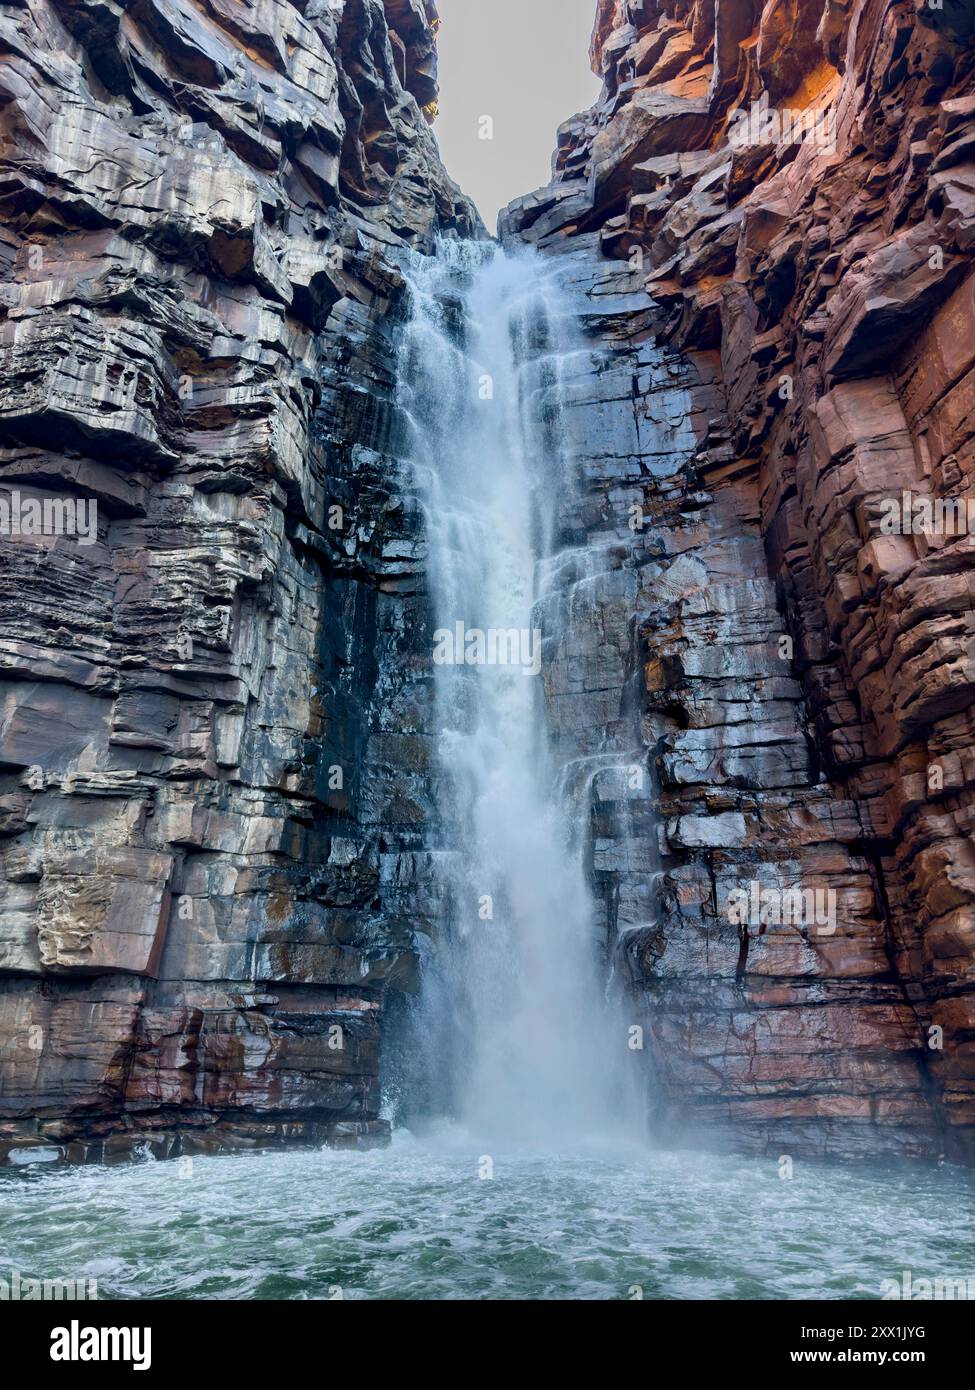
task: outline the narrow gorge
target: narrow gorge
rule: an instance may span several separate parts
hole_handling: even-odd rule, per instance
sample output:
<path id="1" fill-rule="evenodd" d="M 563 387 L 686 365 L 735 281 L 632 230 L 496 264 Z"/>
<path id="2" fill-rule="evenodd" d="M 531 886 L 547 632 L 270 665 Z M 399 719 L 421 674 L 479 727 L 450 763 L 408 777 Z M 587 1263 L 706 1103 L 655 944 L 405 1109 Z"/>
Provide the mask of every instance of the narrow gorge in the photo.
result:
<path id="1" fill-rule="evenodd" d="M 691 1153 L 689 1181 L 661 1160 L 674 1212 L 724 1190 L 700 1154 L 718 1149 L 750 1161 L 970 1164 L 975 1156 L 975 530 L 968 501 L 975 446 L 975 2 L 960 0 L 594 0 L 597 103 L 559 128 L 550 182 L 507 206 L 494 238 L 443 166 L 436 140 L 438 11 L 433 0 L 34 0 L 0 6 L 0 587 L 0 1167 L 38 1169 L 291 1149 L 350 1149 L 333 1180 L 408 1171 L 410 1132 L 494 1166 L 494 1145 Z M 606 1199 L 613 1212 L 642 1201 L 629 1168 Z M 873 1241 L 837 1198 L 838 1240 Z M 756 1268 L 719 1296 L 767 1296 Z M 529 1168 L 531 1199 L 545 1205 L 545 1175 Z M 750 1169 L 726 1177 L 744 1195 Z"/>

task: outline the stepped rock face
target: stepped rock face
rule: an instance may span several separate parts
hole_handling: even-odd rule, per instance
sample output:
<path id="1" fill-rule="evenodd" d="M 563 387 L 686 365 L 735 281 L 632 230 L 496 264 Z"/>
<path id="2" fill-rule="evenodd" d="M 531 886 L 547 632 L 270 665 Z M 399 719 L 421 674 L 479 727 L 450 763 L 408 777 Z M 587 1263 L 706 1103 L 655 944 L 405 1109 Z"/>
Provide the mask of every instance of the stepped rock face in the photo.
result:
<path id="1" fill-rule="evenodd" d="M 477 215 L 445 174 L 423 110 L 436 100 L 435 4 L 424 0 L 31 0 L 0 15 L 3 228 L 0 232 L 0 586 L 0 1158 L 108 1159 L 145 1145 L 157 1155 L 301 1137 L 355 1142 L 379 1133 L 378 1052 L 385 983 L 410 981 L 416 916 L 406 916 L 402 864 L 411 862 L 426 810 L 422 675 L 407 655 L 418 599 L 417 509 L 388 454 L 394 433 L 388 311 L 402 286 L 394 266 L 404 247 L 428 248 L 436 232 L 482 235 Z"/>
<path id="2" fill-rule="evenodd" d="M 380 1049 L 389 999 L 415 983 L 417 936 L 441 920 L 423 523 L 404 451 L 393 373 L 403 254 L 439 233 L 481 236 L 477 215 L 444 173 L 427 121 L 436 104 L 436 9 L 428 0 L 33 0 L 0 13 L 3 170 L 0 261 L 0 1158 L 93 1160 L 304 1140 L 356 1143 L 378 1138 Z M 975 463 L 975 6 L 881 0 L 599 0 L 592 54 L 604 95 L 560 130 L 552 183 L 510 206 L 501 233 L 561 259 L 567 284 L 584 291 L 593 350 L 566 364 L 565 450 L 576 474 L 561 499 L 560 635 L 546 646 L 545 689 L 570 796 L 590 799 L 590 869 L 607 938 L 626 952 L 662 1134 L 780 1154 L 972 1157 L 975 1126 L 975 859 L 970 845 L 975 758 L 972 537 L 937 526 L 886 527 L 892 500 L 965 501 Z M 774 908 L 811 893 L 812 922 Z"/>
<path id="3" fill-rule="evenodd" d="M 574 263 L 593 303 L 592 333 L 613 359 L 575 387 L 588 441 L 581 494 L 565 514 L 566 533 L 618 546 L 587 618 L 596 663 L 549 683 L 557 737 L 622 750 L 639 730 L 656 780 L 646 794 L 593 782 L 593 875 L 634 971 L 663 1130 L 773 1153 L 971 1157 L 975 1146 L 975 611 L 972 535 L 936 510 L 898 527 L 893 506 L 964 503 L 975 496 L 975 5 L 962 0 L 934 7 L 897 0 L 600 0 L 591 56 L 605 83 L 599 103 L 561 128 L 551 184 L 508 207 L 500 231 Z M 821 894 L 822 922 L 798 920 L 789 889 Z M 655 925 L 647 926 L 646 883 L 659 870 Z"/>

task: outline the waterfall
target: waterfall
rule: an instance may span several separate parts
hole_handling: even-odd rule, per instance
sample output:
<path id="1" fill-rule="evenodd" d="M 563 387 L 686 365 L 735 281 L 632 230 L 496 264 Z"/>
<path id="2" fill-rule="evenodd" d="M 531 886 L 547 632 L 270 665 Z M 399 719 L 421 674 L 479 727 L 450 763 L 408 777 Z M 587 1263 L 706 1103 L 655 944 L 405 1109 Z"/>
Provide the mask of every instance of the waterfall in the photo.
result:
<path id="1" fill-rule="evenodd" d="M 557 269 L 528 249 L 507 255 L 493 244 L 443 242 L 434 257 L 413 256 L 406 268 L 409 305 L 398 360 L 399 402 L 408 435 L 406 447 L 425 514 L 430 597 L 435 629 L 432 641 L 440 819 L 445 828 L 444 877 L 451 913 L 441 939 L 426 957 L 414 1046 L 426 1057 L 428 1109 L 458 1121 L 470 1134 L 538 1145 L 597 1138 L 622 1127 L 629 1058 L 626 1022 L 608 988 L 607 943 L 598 930 L 583 860 L 589 808 L 557 794 L 562 776 L 547 732 L 544 662 L 572 605 L 546 602 L 554 575 L 579 569 L 559 562 L 559 502 L 575 485 L 562 446 L 566 370 L 577 354 L 591 353 L 580 337 L 579 305 L 559 283 Z"/>

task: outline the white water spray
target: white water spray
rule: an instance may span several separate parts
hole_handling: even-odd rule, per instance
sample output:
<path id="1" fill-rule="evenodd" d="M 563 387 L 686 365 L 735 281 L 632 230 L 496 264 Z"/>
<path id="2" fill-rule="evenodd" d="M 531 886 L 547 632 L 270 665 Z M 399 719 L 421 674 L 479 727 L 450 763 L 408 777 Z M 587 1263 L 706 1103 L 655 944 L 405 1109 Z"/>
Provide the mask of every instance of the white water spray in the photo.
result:
<path id="1" fill-rule="evenodd" d="M 571 484 L 560 445 L 564 365 L 586 349 L 579 338 L 577 309 L 547 263 L 528 250 L 507 256 L 491 244 L 443 243 L 436 258 L 414 257 L 407 270 L 412 302 L 399 360 L 400 404 L 409 422 L 409 449 L 427 514 L 429 580 L 438 641 L 435 669 L 436 726 L 444 789 L 440 809 L 455 849 L 446 859 L 451 925 L 426 967 L 420 1029 L 434 1073 L 451 1072 L 438 1102 L 474 1135 L 535 1144 L 557 1144 L 619 1132 L 627 1061 L 627 1026 L 606 994 L 606 942 L 599 940 L 582 860 L 582 826 L 559 795 L 547 736 L 543 680 L 523 656 L 540 638 L 552 643 L 544 618 L 559 607 L 539 602 L 560 564 L 554 552 L 559 494 Z"/>

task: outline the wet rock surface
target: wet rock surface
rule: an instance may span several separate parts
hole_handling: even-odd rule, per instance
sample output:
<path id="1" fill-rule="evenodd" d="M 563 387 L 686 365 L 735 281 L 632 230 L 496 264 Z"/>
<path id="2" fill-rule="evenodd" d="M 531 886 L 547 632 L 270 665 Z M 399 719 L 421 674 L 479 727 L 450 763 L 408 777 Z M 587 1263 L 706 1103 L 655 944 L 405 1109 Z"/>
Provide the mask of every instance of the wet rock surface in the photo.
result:
<path id="1" fill-rule="evenodd" d="M 564 258 L 593 305 L 588 327 L 599 352 L 577 377 L 579 491 L 565 506 L 564 537 L 607 558 L 600 578 L 575 575 L 574 646 L 549 674 L 548 698 L 557 739 L 580 753 L 592 819 L 591 866 L 610 930 L 630 964 L 664 1133 L 774 1153 L 972 1157 L 975 1116 L 975 877 L 972 872 L 972 622 L 970 534 L 886 534 L 879 525 L 890 498 L 965 499 L 975 463 L 973 289 L 975 11 L 972 6 L 731 0 L 601 0 L 591 56 L 605 83 L 599 103 L 560 129 L 551 182 L 502 212 L 501 236 Z M 728 909 L 740 894 L 820 891 L 834 909 L 830 924 Z M 633 749 L 635 777 L 598 772 L 599 755 Z"/>
<path id="2" fill-rule="evenodd" d="M 391 870 L 421 843 L 427 797 L 425 670 L 411 655 L 424 608 L 416 506 L 396 458 L 388 314 L 403 286 L 395 266 L 404 246 L 430 247 L 435 234 L 482 235 L 477 215 L 444 173 L 427 118 L 437 90 L 433 0 L 269 0 L 262 4 L 43 0 L 2 11 L 3 169 L 0 310 L 0 502 L 23 515 L 28 502 L 97 503 L 93 534 L 6 534 L 0 543 L 0 836 L 0 1156 L 98 1159 L 312 1139 L 351 1144 L 381 1137 L 378 1072 L 385 985 L 412 982 L 418 914 Z"/>
<path id="3" fill-rule="evenodd" d="M 390 994 L 415 984 L 417 937 L 440 919 L 422 523 L 392 380 L 403 247 L 429 248 L 437 231 L 480 235 L 476 215 L 443 172 L 427 122 L 436 102 L 435 7 L 429 0 L 38 2 L 4 8 L 0 266 L 0 512 L 97 502 L 93 531 L 0 537 L 0 1158 L 95 1160 L 313 1140 L 355 1144 L 383 1138 L 378 1076 Z M 561 500 L 562 567 L 542 598 L 545 688 L 568 799 L 586 799 L 600 926 L 631 974 L 660 1133 L 775 1154 L 971 1157 L 975 1099 L 971 536 L 880 530 L 889 498 L 965 499 L 973 466 L 975 161 L 972 5 L 820 0 L 600 0 L 592 49 L 604 96 L 560 130 L 552 183 L 508 208 L 500 231 L 561 259 L 567 283 L 584 291 L 592 349 L 566 365 L 570 397 L 559 421 L 574 474 Z M 753 893 L 832 895 L 833 922 L 797 924 L 751 913 Z M 792 141 L 768 112 L 814 120 Z M 749 916 L 728 909 L 744 889 Z"/>

